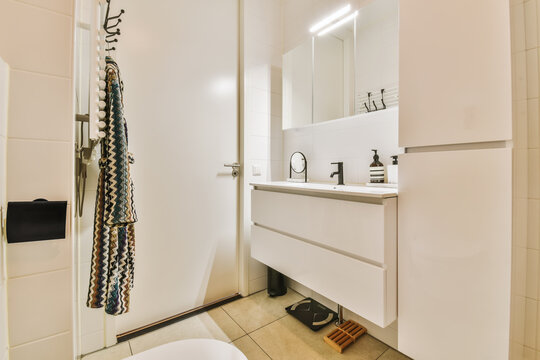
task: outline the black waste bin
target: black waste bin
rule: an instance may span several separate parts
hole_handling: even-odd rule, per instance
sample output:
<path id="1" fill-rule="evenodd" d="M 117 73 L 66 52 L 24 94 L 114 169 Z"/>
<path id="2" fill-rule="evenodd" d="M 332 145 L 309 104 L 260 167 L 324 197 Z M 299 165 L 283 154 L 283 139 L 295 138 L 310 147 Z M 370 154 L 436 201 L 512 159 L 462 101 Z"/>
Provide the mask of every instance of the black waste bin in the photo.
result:
<path id="1" fill-rule="evenodd" d="M 284 275 L 273 269 L 269 267 L 267 269 L 268 273 L 267 274 L 267 289 L 268 295 L 272 297 L 285 295 L 287 293 L 287 289 L 285 285 L 285 279 Z"/>

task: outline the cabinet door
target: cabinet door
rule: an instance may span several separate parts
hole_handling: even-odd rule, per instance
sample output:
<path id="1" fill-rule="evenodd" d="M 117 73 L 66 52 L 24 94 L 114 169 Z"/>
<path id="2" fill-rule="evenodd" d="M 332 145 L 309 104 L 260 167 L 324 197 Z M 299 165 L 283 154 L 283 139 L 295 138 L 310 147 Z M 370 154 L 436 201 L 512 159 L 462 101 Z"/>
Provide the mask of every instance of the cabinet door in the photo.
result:
<path id="1" fill-rule="evenodd" d="M 505 140 L 511 139 L 511 103 L 512 97 L 509 7 L 508 0 L 454 0 L 450 1 L 432 0 L 401 0 L 400 5 L 400 99 L 399 146 L 406 147 Z"/>
<path id="2" fill-rule="evenodd" d="M 511 149 L 493 149 L 404 154 L 400 155 L 398 217 L 398 278 L 399 350 L 417 360 L 473 360 L 508 360 L 510 301 L 512 214 L 511 208 L 512 180 Z"/>

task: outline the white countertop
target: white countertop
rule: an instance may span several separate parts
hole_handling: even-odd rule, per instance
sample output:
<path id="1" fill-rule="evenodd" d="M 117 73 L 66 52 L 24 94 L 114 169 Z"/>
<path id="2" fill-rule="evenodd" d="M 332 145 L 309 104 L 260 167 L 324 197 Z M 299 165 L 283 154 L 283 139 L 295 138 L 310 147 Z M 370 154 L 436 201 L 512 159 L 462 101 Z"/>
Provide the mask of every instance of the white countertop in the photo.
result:
<path id="1" fill-rule="evenodd" d="M 329 194 L 353 196 L 374 198 L 381 199 L 389 198 L 398 196 L 398 190 L 394 188 L 389 188 L 359 185 L 340 185 L 320 183 L 302 183 L 282 181 L 276 181 L 272 182 L 254 182 L 249 184 L 257 189 L 280 190 L 285 190 L 301 192 L 308 192 Z"/>

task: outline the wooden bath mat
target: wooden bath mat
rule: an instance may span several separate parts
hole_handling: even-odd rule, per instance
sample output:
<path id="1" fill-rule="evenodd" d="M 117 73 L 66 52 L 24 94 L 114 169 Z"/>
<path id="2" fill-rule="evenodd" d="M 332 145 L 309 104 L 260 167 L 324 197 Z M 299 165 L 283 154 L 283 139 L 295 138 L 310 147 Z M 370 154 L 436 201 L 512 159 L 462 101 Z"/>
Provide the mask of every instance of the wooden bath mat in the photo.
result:
<path id="1" fill-rule="evenodd" d="M 344 349 L 354 342 L 362 335 L 367 331 L 364 327 L 354 321 L 348 320 L 335 329 L 326 336 L 324 337 L 324 341 L 334 349 L 340 353 L 342 353 Z"/>

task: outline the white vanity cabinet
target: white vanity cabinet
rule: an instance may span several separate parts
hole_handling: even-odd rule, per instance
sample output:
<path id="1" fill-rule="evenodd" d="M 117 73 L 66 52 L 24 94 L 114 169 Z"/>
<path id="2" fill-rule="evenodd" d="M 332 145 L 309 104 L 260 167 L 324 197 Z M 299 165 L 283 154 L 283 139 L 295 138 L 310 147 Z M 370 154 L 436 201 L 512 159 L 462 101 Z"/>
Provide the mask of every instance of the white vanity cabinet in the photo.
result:
<path id="1" fill-rule="evenodd" d="M 300 187 L 268 184 L 253 184 L 252 197 L 252 236 L 251 253 L 252 257 L 378 325 L 384 327 L 393 322 L 397 315 L 397 197 L 395 190 L 383 190 L 378 193 L 367 187 L 346 187 L 351 191 L 339 191 L 344 188 L 329 185 L 315 190 L 308 186 Z"/>

